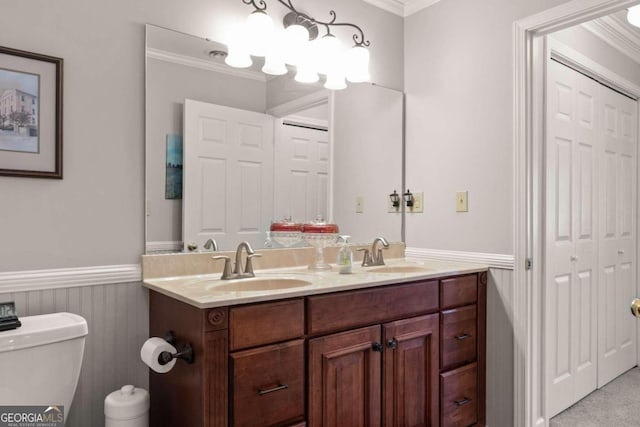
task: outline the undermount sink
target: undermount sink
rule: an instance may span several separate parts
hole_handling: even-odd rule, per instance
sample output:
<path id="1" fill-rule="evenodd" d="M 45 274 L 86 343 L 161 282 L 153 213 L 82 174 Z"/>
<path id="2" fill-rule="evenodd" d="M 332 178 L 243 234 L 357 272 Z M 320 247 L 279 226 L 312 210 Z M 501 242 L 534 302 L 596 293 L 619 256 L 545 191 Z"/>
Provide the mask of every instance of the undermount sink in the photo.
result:
<path id="1" fill-rule="evenodd" d="M 218 282 L 215 284 L 209 285 L 206 289 L 211 291 L 232 292 L 243 292 L 279 290 L 286 289 L 309 286 L 311 282 L 305 280 L 294 278 L 265 278 L 255 277 L 257 278 L 239 279 Z"/>
<path id="2" fill-rule="evenodd" d="M 387 265 L 389 266 L 384 266 L 372 268 L 368 269 L 368 271 L 378 273 L 410 273 L 427 272 L 433 269 L 427 267 L 416 265 L 407 265 L 399 266 Z"/>

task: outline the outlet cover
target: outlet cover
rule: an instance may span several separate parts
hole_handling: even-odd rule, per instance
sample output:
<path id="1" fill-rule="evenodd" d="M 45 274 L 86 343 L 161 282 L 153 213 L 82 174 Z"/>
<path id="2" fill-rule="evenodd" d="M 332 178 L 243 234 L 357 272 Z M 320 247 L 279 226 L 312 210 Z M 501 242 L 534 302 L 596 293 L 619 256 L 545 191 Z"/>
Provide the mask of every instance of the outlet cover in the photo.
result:
<path id="1" fill-rule="evenodd" d="M 357 196 L 356 199 L 356 213 L 363 213 L 364 211 L 364 198 L 361 196 Z"/>
<path id="2" fill-rule="evenodd" d="M 423 192 L 413 192 L 413 198 L 414 198 L 412 207 L 408 207 L 407 210 L 408 213 L 423 213 L 424 211 L 423 198 Z"/>
<path id="3" fill-rule="evenodd" d="M 469 192 L 466 191 L 462 192 L 457 192 L 456 195 L 456 212 L 468 212 L 468 193 Z"/>

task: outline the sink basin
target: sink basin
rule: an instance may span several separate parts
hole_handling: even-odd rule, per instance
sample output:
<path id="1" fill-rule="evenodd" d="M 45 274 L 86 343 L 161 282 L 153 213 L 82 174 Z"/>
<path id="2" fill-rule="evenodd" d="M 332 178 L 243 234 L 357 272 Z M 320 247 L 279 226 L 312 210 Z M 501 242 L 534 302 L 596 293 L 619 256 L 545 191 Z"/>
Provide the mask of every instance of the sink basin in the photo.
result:
<path id="1" fill-rule="evenodd" d="M 434 270 L 427 267 L 416 265 L 410 265 L 396 266 L 390 265 L 392 266 L 384 266 L 372 268 L 368 269 L 367 271 L 378 273 L 411 273 L 426 272 Z"/>
<path id="2" fill-rule="evenodd" d="M 311 285 L 311 282 L 305 280 L 294 278 L 262 278 L 258 277 L 256 278 L 240 279 L 224 281 L 218 281 L 214 284 L 207 286 L 206 290 L 225 292 L 243 292 L 262 291 L 279 290 L 292 288 L 303 287 Z"/>

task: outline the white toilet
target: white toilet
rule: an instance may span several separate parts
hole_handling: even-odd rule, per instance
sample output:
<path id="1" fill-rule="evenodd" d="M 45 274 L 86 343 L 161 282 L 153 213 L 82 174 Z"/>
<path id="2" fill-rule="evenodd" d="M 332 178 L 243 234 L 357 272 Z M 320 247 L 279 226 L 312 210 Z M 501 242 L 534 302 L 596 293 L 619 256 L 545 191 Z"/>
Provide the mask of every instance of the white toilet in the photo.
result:
<path id="1" fill-rule="evenodd" d="M 71 313 L 56 313 L 19 318 L 23 326 L 14 330 L 0 332 L 0 405 L 31 405 L 64 406 L 65 419 L 67 418 L 78 380 L 82 363 L 85 339 L 88 332 L 86 320 L 82 317 Z"/>

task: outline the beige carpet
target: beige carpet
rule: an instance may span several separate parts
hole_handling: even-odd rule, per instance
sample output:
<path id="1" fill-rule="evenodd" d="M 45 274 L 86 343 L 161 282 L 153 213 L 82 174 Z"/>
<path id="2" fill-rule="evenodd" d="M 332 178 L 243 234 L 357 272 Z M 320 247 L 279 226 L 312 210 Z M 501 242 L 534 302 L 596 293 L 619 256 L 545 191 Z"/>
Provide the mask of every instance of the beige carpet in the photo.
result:
<path id="1" fill-rule="evenodd" d="M 636 427 L 640 426 L 640 368 L 636 367 L 619 377 L 602 388 L 595 391 L 582 400 L 550 420 L 550 427 Z"/>

